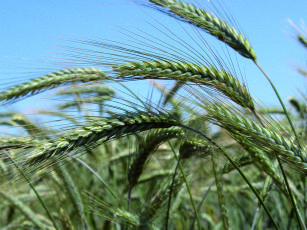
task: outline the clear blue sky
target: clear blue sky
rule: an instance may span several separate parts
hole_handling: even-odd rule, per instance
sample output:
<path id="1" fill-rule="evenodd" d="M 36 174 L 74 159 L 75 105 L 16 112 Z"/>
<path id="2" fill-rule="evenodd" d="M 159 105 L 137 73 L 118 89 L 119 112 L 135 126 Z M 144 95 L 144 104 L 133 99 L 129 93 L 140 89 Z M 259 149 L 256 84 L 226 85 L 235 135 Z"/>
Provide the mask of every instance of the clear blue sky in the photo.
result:
<path id="1" fill-rule="evenodd" d="M 47 66 L 38 60 L 48 61 L 49 57 L 60 50 L 55 45 L 64 43 L 56 38 L 57 36 L 71 38 L 78 36 L 86 38 L 103 38 L 115 40 L 114 36 L 118 35 L 112 24 L 134 30 L 130 27 L 139 28 L 148 33 L 157 34 L 156 30 L 147 24 L 144 19 L 154 22 L 147 14 L 153 15 L 154 18 L 161 21 L 176 33 L 173 20 L 168 17 L 149 9 L 131 4 L 132 0 L 73 0 L 54 0 L 50 1 L 42 0 L 13 0 L 2 2 L 0 10 L 0 26 L 1 30 L 0 45 L 0 82 L 3 88 L 5 80 L 21 82 L 20 78 L 24 76 L 29 77 L 37 77 L 56 68 Z M 288 17 L 299 26 L 301 18 L 307 22 L 306 13 L 307 4 L 306 0 L 269 0 L 260 0 L 256 1 L 248 0 L 230 0 L 222 3 L 239 24 L 241 30 L 249 39 L 256 52 L 259 62 L 269 74 L 281 93 L 283 99 L 286 100 L 290 95 L 299 96 L 298 89 L 306 93 L 306 80 L 293 69 L 294 66 L 306 67 L 307 53 L 288 33 L 295 34 L 295 30 L 287 23 Z M 278 105 L 276 98 L 264 77 L 248 60 L 238 57 L 240 68 L 253 95 L 267 105 Z M 197 0 L 204 5 L 208 3 L 204 0 Z M 205 34 L 205 39 L 210 36 Z"/>

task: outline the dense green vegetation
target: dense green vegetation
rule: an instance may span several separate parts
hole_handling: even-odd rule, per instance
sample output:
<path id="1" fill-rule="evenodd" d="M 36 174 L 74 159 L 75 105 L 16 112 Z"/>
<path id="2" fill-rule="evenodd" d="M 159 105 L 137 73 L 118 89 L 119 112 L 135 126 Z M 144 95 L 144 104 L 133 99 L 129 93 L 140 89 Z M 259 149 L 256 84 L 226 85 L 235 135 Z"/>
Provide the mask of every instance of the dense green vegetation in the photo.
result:
<path id="1" fill-rule="evenodd" d="M 258 62 L 256 54 L 244 35 L 227 22 L 196 6 L 179 0 L 148 0 L 143 3 L 195 28 L 195 34 L 208 33 L 201 36 L 213 36 L 243 58 L 248 59 L 258 67 L 275 91 L 280 101 L 280 108 L 267 108 L 258 105 L 233 66 L 228 66 L 222 57 L 212 49 L 197 49 L 173 34 L 169 35 L 183 46 L 176 48 L 153 37 L 149 40 L 142 34 L 127 34 L 135 37 L 135 44 L 112 41 L 75 41 L 92 48 L 77 48 L 69 51 L 70 60 L 82 63 L 101 65 L 101 68 L 75 68 L 58 71 L 17 85 L 0 92 L 1 106 L 52 89 L 56 93 L 51 98 L 57 101 L 57 106 L 49 110 L 38 110 L 35 117 L 18 112 L 0 112 L 0 120 L 3 132 L 0 138 L 1 201 L 0 212 L 0 229 L 193 229 L 306 229 L 307 207 L 306 102 L 292 97 L 288 100 L 293 110 L 289 110 L 281 100 L 278 91 Z M 130 90 L 125 82 L 143 80 L 151 86 L 148 98 L 142 98 L 137 90 Z M 297 40 L 306 48 L 306 36 L 298 33 Z M 174 84 L 170 90 L 163 86 L 163 80 L 173 80 Z M 307 72 L 301 69 L 302 75 Z"/>

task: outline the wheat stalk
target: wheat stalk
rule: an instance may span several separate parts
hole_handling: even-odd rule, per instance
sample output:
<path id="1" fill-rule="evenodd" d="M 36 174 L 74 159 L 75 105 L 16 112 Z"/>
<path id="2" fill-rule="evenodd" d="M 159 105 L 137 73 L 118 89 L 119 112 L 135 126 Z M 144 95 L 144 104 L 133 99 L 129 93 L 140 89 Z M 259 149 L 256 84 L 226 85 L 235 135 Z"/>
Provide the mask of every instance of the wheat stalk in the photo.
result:
<path id="1" fill-rule="evenodd" d="M 213 173 L 214 174 L 217 191 L 218 199 L 221 213 L 223 224 L 224 229 L 227 230 L 230 228 L 229 225 L 229 219 L 228 210 L 226 206 L 225 200 L 225 196 L 223 187 L 223 183 L 222 176 L 217 170 L 218 163 L 217 162 L 217 157 L 216 153 L 214 154 L 212 154 L 211 158 Z"/>

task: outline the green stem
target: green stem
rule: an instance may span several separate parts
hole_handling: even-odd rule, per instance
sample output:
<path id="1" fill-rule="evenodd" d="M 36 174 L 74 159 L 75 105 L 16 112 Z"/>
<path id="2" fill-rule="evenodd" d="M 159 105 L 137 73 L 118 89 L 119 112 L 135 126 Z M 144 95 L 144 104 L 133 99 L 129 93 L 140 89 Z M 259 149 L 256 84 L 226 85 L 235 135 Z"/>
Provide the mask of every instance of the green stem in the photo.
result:
<path id="1" fill-rule="evenodd" d="M 225 201 L 225 198 L 223 189 L 223 185 L 222 181 L 221 174 L 217 172 L 217 156 L 213 154 L 212 154 L 211 158 L 212 162 L 213 173 L 214 173 L 216 184 L 218 198 L 220 209 L 221 214 L 223 223 L 224 230 L 228 230 L 229 228 L 229 218 L 227 212 Z"/>
<path id="2" fill-rule="evenodd" d="M 200 212 L 201 207 L 203 203 L 205 200 L 205 199 L 209 193 L 210 190 L 213 185 L 214 183 L 215 185 L 215 180 L 213 180 L 210 185 L 209 185 L 202 198 L 197 208 L 197 213 Z M 190 227 L 190 230 L 193 230 L 194 229 L 194 225 L 196 218 L 196 214 L 193 219 L 192 223 Z"/>
<path id="3" fill-rule="evenodd" d="M 253 186 L 249 181 L 245 175 L 236 163 L 232 159 L 223 149 L 223 148 L 216 143 L 210 138 L 206 135 L 200 131 L 188 126 L 181 124 L 178 126 L 198 134 L 203 137 L 218 148 L 225 156 L 237 170 L 242 177 L 245 181 L 256 196 L 258 200 L 261 204 L 269 217 L 277 230 L 279 229 L 270 212 L 267 208 L 260 196 Z"/>
<path id="4" fill-rule="evenodd" d="M 59 230 L 56 224 L 54 219 L 49 211 L 49 210 L 39 194 L 35 188 L 32 184 L 30 180 L 19 167 L 16 163 L 13 158 L 10 157 L 9 153 L 7 153 L 4 149 L 4 154 L 11 160 L 13 164 L 21 175 L 22 175 L 28 184 L 35 194 L 37 198 L 46 212 L 51 221 L 53 225 L 56 230 Z"/>
<path id="5" fill-rule="evenodd" d="M 304 195 L 304 200 L 303 202 L 304 212 L 305 224 L 307 221 L 307 179 L 306 177 L 302 175 L 303 184 L 304 188 L 303 187 Z"/>
<path id="6" fill-rule="evenodd" d="M 254 216 L 252 225 L 251 230 L 254 230 L 257 224 L 259 214 L 261 210 L 260 211 L 260 207 L 258 204 L 255 215 Z"/>
<path id="7" fill-rule="evenodd" d="M 127 207 L 128 213 L 130 210 L 131 200 L 131 196 L 132 190 L 131 186 L 129 186 L 128 196 L 127 201 Z"/>
<path id="8" fill-rule="evenodd" d="M 127 199 L 127 211 L 130 212 L 131 200 L 132 188 L 129 184 L 129 189 Z M 125 226 L 124 229 L 124 230 L 128 230 L 129 226 Z"/>
<path id="9" fill-rule="evenodd" d="M 294 134 L 296 139 L 296 141 L 300 149 L 302 149 L 302 147 L 299 141 L 298 135 L 294 127 L 293 123 L 285 106 L 275 86 L 267 74 L 264 70 L 259 64 L 257 61 L 254 61 L 254 62 L 256 65 L 264 75 L 269 82 L 275 93 L 278 98 L 279 101 L 284 111 L 289 123 Z"/>
<path id="10" fill-rule="evenodd" d="M 100 180 L 98 181 L 101 181 L 106 188 L 111 194 L 114 198 L 118 200 L 118 198 L 115 194 L 111 189 L 99 175 L 88 165 L 83 161 L 78 158 L 74 156 L 70 155 L 71 157 L 72 158 L 81 164 L 93 174 Z"/>
<path id="11" fill-rule="evenodd" d="M 168 201 L 167 212 L 165 222 L 165 229 L 168 230 L 169 215 L 170 211 L 171 202 L 173 186 L 175 178 L 177 171 L 180 161 L 180 158 L 177 162 L 177 164 L 173 175 L 172 182 L 170 188 L 169 197 Z"/>
<path id="12" fill-rule="evenodd" d="M 303 229 L 306 230 L 305 224 L 304 223 L 302 219 L 296 204 L 294 198 L 292 191 L 290 188 L 288 180 L 286 175 L 285 174 L 284 170 L 281 164 L 280 158 L 279 157 L 277 153 L 276 155 L 277 159 L 280 166 L 281 171 L 284 178 L 287 189 L 289 193 L 292 204 L 295 211 L 296 217 L 299 224 L 301 230 Z"/>
<path id="13" fill-rule="evenodd" d="M 302 148 L 302 147 L 299 141 L 299 139 L 296 131 L 294 127 L 293 123 L 285 106 L 275 86 L 267 74 L 259 64 L 256 60 L 255 62 L 256 66 L 258 67 L 265 76 L 269 82 L 273 89 L 284 111 L 292 130 L 295 136 L 297 145 L 298 145 L 301 152 Z M 278 154 L 275 154 L 279 164 L 288 192 L 290 196 L 291 202 L 295 211 L 296 217 L 299 223 L 300 227 L 300 229 L 302 229 L 306 230 L 305 224 L 300 216 L 297 205 L 296 205 L 292 191 L 289 185 L 288 180 L 282 165 L 279 157 Z M 299 156 L 304 159 L 300 151 Z"/>
<path id="14" fill-rule="evenodd" d="M 267 196 L 270 191 L 270 186 L 273 182 L 273 181 L 272 177 L 268 176 L 267 177 L 265 180 L 261 194 L 263 200 L 264 202 Z M 257 208 L 254 216 L 253 223 L 251 229 L 252 230 L 254 230 L 257 224 L 260 211 L 261 211 L 261 204 L 258 202 Z M 274 167 L 275 170 L 278 166 L 278 162 L 275 162 L 273 167 Z"/>
<path id="15" fill-rule="evenodd" d="M 193 208 L 196 218 L 199 230 L 201 230 L 202 229 L 198 213 L 197 212 L 196 206 L 193 198 L 189 184 L 185 174 L 182 166 L 180 162 L 178 162 L 179 166 L 180 169 L 186 185 L 186 187 L 188 191 L 189 195 Z M 171 141 L 168 141 L 169 145 L 170 146 L 177 161 L 179 161 L 178 156 L 177 158 L 176 152 L 173 146 L 170 142 Z"/>

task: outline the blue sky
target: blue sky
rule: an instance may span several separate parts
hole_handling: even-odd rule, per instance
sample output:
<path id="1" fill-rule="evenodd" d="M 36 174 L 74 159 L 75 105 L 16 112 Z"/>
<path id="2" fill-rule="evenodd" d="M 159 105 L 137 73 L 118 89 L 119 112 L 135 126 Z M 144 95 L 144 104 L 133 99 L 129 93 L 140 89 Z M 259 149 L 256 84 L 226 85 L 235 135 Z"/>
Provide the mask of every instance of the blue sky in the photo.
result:
<path id="1" fill-rule="evenodd" d="M 157 36 L 157 30 L 148 24 L 145 19 L 154 24 L 154 18 L 160 21 L 175 33 L 183 33 L 177 30 L 173 20 L 166 16 L 152 10 L 133 4 L 128 0 L 90 0 L 86 1 L 58 0 L 47 1 L 37 0 L 24 1 L 20 0 L 2 1 L 0 12 L 0 26 L 1 30 L 0 55 L 0 83 L 2 88 L 8 86 L 3 82 L 21 82 L 23 77 L 37 77 L 59 68 L 51 65 L 46 65 L 46 61 L 52 60 L 51 56 L 61 57 L 61 54 L 54 54 L 61 50 L 57 45 L 70 44 L 56 37 L 74 38 L 78 36 L 85 38 L 102 38 L 116 40 L 119 35 L 117 25 L 129 30 L 135 31 L 139 28 L 149 34 L 151 33 Z M 299 96 L 298 89 L 306 94 L 306 80 L 294 70 L 294 66 L 306 67 L 306 50 L 295 41 L 291 35 L 295 35 L 295 30 L 288 25 L 287 18 L 291 20 L 299 26 L 302 19 L 306 21 L 306 14 L 307 2 L 303 0 L 294 1 L 290 0 L 270 1 L 260 0 L 256 1 L 246 0 L 228 0 L 223 3 L 224 8 L 233 16 L 238 23 L 242 32 L 247 36 L 256 52 L 259 62 L 270 76 L 285 100 L 291 95 Z M 278 105 L 276 97 L 263 76 L 250 61 L 238 56 L 235 63 L 239 63 L 240 70 L 252 94 L 266 105 Z M 202 4 L 207 4 L 207 1 L 197 0 Z M 216 42 L 214 46 L 218 47 L 221 43 Z M 210 35 L 204 35 L 210 41 Z M 73 47 L 79 44 L 72 44 Z"/>

